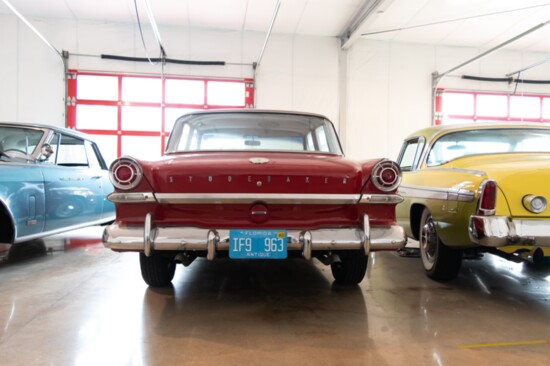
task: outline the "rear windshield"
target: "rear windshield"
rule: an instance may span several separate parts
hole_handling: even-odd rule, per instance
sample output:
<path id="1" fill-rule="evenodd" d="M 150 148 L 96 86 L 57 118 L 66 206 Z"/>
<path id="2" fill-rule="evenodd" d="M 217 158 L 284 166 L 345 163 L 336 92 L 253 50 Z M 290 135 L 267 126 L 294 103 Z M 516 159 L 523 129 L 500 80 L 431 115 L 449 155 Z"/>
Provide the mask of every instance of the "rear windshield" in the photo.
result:
<path id="1" fill-rule="evenodd" d="M 43 131 L 41 130 L 12 126 L 0 126 L 0 152 L 11 155 L 22 157 L 32 155 L 43 135 Z"/>
<path id="2" fill-rule="evenodd" d="M 439 138 L 432 147 L 428 156 L 427 165 L 432 166 L 440 165 L 455 159 L 467 156 L 485 154 L 539 152 L 550 153 L 550 130 L 542 129 L 515 129 L 487 129 L 460 131 L 447 134 Z"/>
<path id="3" fill-rule="evenodd" d="M 188 151 L 245 151 L 250 150 L 273 151 L 308 152 L 316 152 L 343 155 L 335 130 L 331 122 L 319 116 L 292 114 L 268 113 L 246 113 L 230 112 L 228 113 L 192 114 L 181 117 L 176 121 L 167 146 L 166 153 L 172 153 Z"/>

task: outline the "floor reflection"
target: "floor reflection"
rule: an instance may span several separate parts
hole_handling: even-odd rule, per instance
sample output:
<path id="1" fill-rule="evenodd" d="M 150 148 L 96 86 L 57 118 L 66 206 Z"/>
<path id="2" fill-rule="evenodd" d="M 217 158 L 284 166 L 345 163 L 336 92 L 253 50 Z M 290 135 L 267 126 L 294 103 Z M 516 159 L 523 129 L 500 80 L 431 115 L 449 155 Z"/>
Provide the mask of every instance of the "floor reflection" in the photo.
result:
<path id="1" fill-rule="evenodd" d="M 114 253 L 101 245 L 101 227 L 88 231 L 31 242 L 22 253 L 36 253 L 21 261 L 8 261 L 0 267 L 0 349 L 3 365 L 210 365 L 214 364 L 235 365 L 436 365 L 489 364 L 510 365 L 547 363 L 550 334 L 545 320 L 550 318 L 550 270 L 534 268 L 524 263 L 513 263 L 491 255 L 465 261 L 459 276 L 453 281 L 442 283 L 427 279 L 419 257 L 389 252 L 371 254 L 366 278 L 359 286 L 347 287 L 334 284 L 329 268 L 315 261 L 294 260 L 276 261 L 197 260 L 189 267 L 178 266 L 172 286 L 164 289 L 148 288 L 141 278 L 137 253 Z"/>
<path id="2" fill-rule="evenodd" d="M 403 258 L 399 261 L 385 253 L 376 255 L 377 259 L 370 271 L 370 288 L 367 304 L 370 329 L 376 322 L 410 340 L 407 344 L 411 354 L 419 355 L 430 351 L 434 358 L 429 363 L 436 362 L 441 365 L 478 363 L 482 359 L 506 365 L 523 364 L 527 353 L 533 365 L 544 364 L 549 353 L 547 347 L 550 337 L 546 320 L 550 318 L 550 269 L 535 268 L 525 263 L 513 263 L 492 255 L 486 255 L 477 260 L 466 260 L 459 275 L 455 280 L 447 282 L 437 282 L 425 277 L 420 259 Z M 371 312 L 370 300 L 376 304 L 385 305 L 375 313 Z M 464 346 L 479 345 L 476 351 L 465 351 Z M 395 362 L 405 361 L 397 355 L 393 355 Z M 415 358 L 410 357 L 410 362 L 414 363 Z M 483 348 L 487 344 L 496 346 Z"/>

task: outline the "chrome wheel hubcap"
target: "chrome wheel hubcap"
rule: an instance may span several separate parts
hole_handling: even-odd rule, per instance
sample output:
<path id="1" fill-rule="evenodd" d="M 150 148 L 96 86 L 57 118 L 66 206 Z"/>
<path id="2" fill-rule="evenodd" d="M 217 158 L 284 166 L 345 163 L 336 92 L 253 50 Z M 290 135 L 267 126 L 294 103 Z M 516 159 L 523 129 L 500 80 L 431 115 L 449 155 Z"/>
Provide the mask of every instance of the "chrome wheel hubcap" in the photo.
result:
<path id="1" fill-rule="evenodd" d="M 424 255 L 425 259 L 430 263 L 434 263 L 437 249 L 437 244 L 438 240 L 437 233 L 433 221 L 430 216 L 422 228 L 421 237 L 420 243 L 421 251 Z"/>

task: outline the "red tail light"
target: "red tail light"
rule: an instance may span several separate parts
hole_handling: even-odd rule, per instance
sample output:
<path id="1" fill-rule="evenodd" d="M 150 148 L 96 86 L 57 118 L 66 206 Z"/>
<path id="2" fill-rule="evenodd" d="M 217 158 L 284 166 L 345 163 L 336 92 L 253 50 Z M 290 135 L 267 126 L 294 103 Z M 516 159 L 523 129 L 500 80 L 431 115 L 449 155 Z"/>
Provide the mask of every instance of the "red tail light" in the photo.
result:
<path id="1" fill-rule="evenodd" d="M 399 166 L 394 162 L 389 160 L 383 160 L 375 165 L 371 173 L 371 177 L 372 181 L 376 188 L 382 191 L 387 192 L 395 190 L 399 185 L 401 181 L 401 170 Z"/>
<path id="2" fill-rule="evenodd" d="M 123 190 L 128 190 L 133 188 L 137 186 L 140 182 L 142 178 L 142 169 L 140 165 L 137 161 L 132 158 L 127 157 L 123 157 L 114 161 L 111 165 L 109 169 L 109 173 L 110 179 L 113 185 L 117 188 Z"/>
<path id="3" fill-rule="evenodd" d="M 497 186 L 496 182 L 492 180 L 485 180 L 481 185 L 479 191 L 479 198 L 478 215 L 493 215 L 496 210 Z"/>

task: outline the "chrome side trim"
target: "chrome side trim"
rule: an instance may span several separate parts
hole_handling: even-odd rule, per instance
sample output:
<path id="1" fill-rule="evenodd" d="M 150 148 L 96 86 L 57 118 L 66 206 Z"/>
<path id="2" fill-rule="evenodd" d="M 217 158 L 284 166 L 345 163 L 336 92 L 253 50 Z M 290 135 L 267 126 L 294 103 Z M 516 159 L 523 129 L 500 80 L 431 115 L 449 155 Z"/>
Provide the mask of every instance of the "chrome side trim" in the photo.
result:
<path id="1" fill-rule="evenodd" d="M 360 199 L 359 203 L 382 204 L 396 204 L 401 203 L 404 199 L 400 195 L 394 194 L 363 194 Z"/>
<path id="2" fill-rule="evenodd" d="M 209 194 L 205 193 L 179 194 L 164 194 L 160 193 L 155 195 L 150 192 L 124 193 L 114 192 L 108 195 L 108 199 L 112 202 L 117 203 L 132 203 L 155 202 L 157 201 L 162 204 L 218 204 L 239 203 L 246 204 L 258 201 L 261 201 L 272 204 L 355 204 L 359 203 L 366 204 L 398 204 L 404 200 L 400 195 L 392 194 L 291 194 L 227 194 L 219 193 Z"/>
<path id="3" fill-rule="evenodd" d="M 114 192 L 107 196 L 108 200 L 115 203 L 133 203 L 156 202 L 163 204 L 218 204 L 239 203 L 246 204 L 258 201 L 261 201 L 272 204 L 355 204 L 359 203 L 364 204 L 398 204 L 404 200 L 400 195 L 392 194 L 326 194 L 263 194 L 259 195 L 253 194 L 223 194 L 219 193 L 211 194 L 204 193 L 182 194 L 154 194 L 151 192 L 134 192 L 130 193 Z"/>
<path id="4" fill-rule="evenodd" d="M 270 204 L 358 204 L 361 194 L 253 194 L 235 193 L 231 194 L 217 193 L 207 193 L 175 194 L 171 193 L 167 194 L 159 193 L 154 195 L 160 204 L 166 204 L 249 204 L 255 202 L 260 201 Z"/>
<path id="5" fill-rule="evenodd" d="M 415 198 L 430 199 L 450 201 L 468 202 L 472 202 L 475 196 L 475 192 L 470 190 L 460 189 L 453 189 L 433 187 L 406 185 L 401 185 L 398 190 L 398 194 L 406 198 Z"/>
<path id="6" fill-rule="evenodd" d="M 106 218 L 90 222 L 86 222 L 81 224 L 70 226 L 59 229 L 49 231 L 21 237 L 16 237 L 14 243 L 17 243 L 27 241 L 44 237 L 61 233 L 68 231 L 74 230 L 85 227 L 99 225 L 114 221 L 116 216 L 114 214 Z"/>
<path id="7" fill-rule="evenodd" d="M 108 200 L 114 203 L 136 203 L 151 202 L 155 202 L 156 200 L 152 192 L 130 192 L 126 193 L 118 192 L 111 192 L 107 197 Z"/>
<path id="8" fill-rule="evenodd" d="M 439 171 L 459 172 L 462 172 L 475 175 L 478 176 L 484 176 L 486 173 L 482 171 L 470 169 L 452 168 L 435 168 Z"/>

